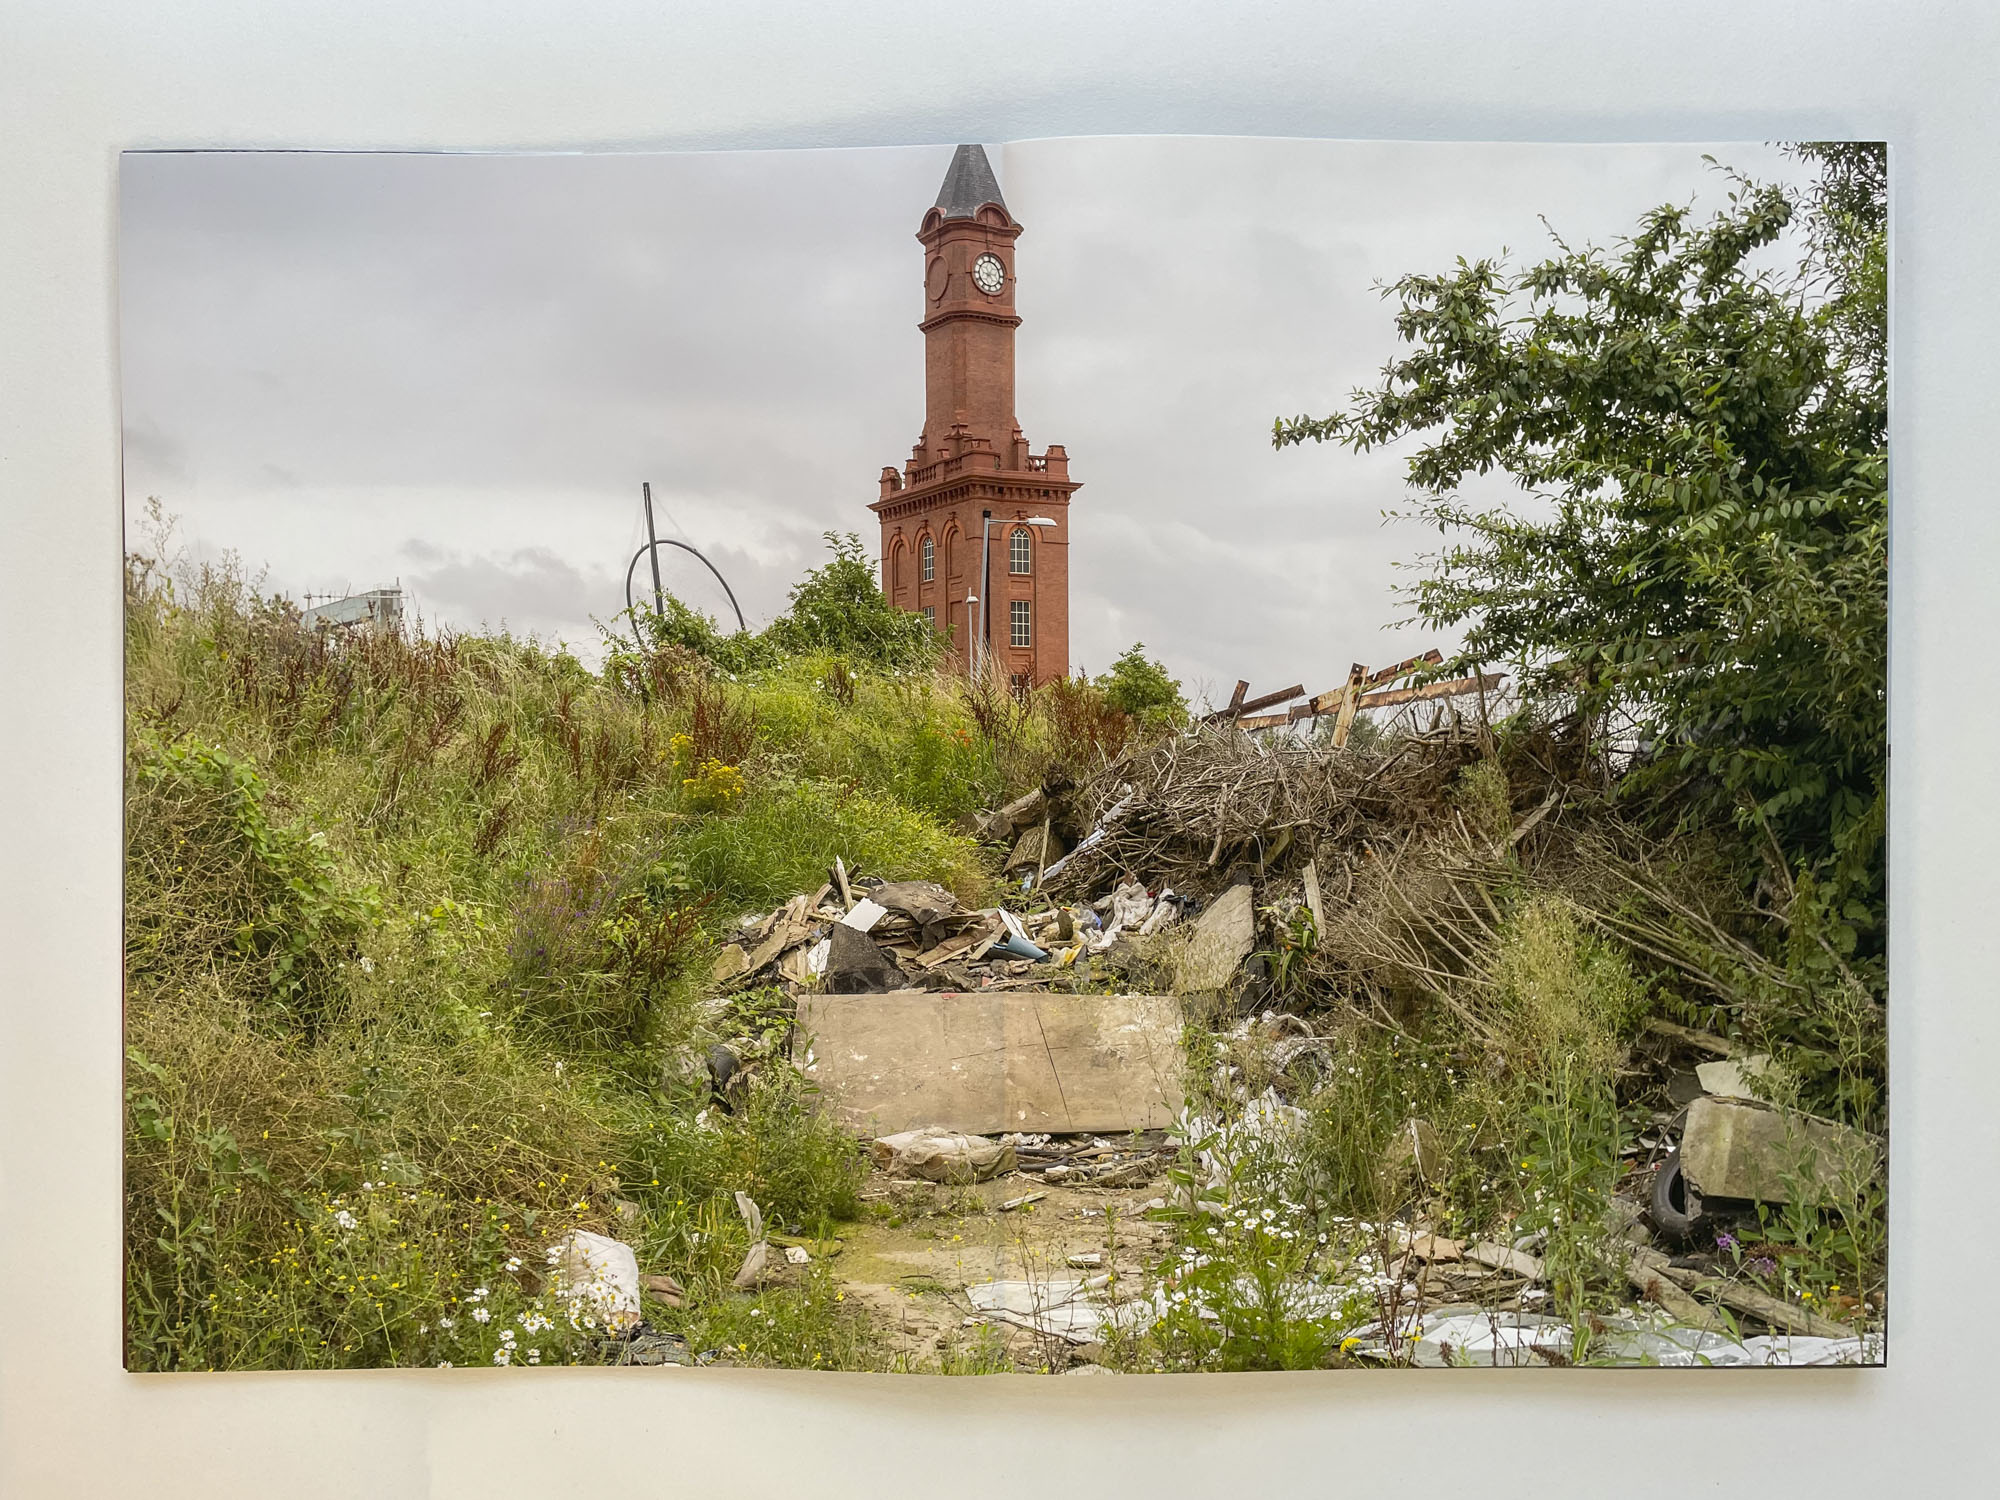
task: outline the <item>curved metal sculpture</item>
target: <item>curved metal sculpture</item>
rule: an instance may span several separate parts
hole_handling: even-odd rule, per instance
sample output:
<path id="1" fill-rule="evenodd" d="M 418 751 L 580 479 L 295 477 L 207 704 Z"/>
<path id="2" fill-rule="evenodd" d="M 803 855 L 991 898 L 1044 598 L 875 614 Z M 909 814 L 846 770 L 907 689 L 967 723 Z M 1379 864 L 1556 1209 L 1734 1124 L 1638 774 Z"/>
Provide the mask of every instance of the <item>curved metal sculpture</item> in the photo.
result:
<path id="1" fill-rule="evenodd" d="M 736 615 L 740 631 L 747 632 L 747 623 L 739 604 L 726 580 L 712 562 L 696 548 L 687 543 L 667 538 L 659 538 L 648 542 L 635 553 L 628 566 L 625 588 L 628 614 L 636 607 L 631 593 L 633 580 L 638 562 L 643 558 L 653 557 L 657 568 L 656 554 L 657 548 L 663 546 L 677 547 L 691 554 L 703 563 L 722 586 Z"/>

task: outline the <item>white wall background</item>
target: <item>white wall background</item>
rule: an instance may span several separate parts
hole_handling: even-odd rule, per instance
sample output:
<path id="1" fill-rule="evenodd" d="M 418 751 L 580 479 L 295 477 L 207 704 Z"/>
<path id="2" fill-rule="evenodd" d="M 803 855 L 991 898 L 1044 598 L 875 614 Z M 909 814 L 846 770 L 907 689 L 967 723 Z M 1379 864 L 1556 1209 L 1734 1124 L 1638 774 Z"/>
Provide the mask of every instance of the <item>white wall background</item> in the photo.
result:
<path id="1" fill-rule="evenodd" d="M 1905 7 L 1700 1 L 1616 11 L 1590 0 L 1517 3 L 1040 4 L 979 8 L 863 0 L 841 6 L 360 0 L 335 9 L 223 0 L 57 6 L 0 0 L 0 954 L 0 1491 L 11 1496 L 327 1496 L 1067 1494 L 1173 1496 L 1469 1489 L 1482 1495 L 1752 1493 L 1766 1497 L 1985 1493 L 2000 1455 L 1979 1263 L 2000 1227 L 1989 1175 L 2000 1154 L 2000 1012 L 1993 1003 L 1996 698 L 1966 689 L 1999 625 L 2000 510 L 1991 505 L 1992 350 L 2000 344 L 1991 247 L 2000 240 L 2000 117 L 1990 109 L 2000 18 L 1975 0 Z M 1478 140 L 1702 140 L 1886 135 L 1895 145 L 1894 915 L 1893 1364 L 1889 1371 L 1561 1373 L 939 1381 L 751 1372 L 506 1372 L 131 1378 L 119 1369 L 119 425 L 114 262 L 117 152 L 136 146 L 664 148 L 878 144 L 1146 132 Z"/>

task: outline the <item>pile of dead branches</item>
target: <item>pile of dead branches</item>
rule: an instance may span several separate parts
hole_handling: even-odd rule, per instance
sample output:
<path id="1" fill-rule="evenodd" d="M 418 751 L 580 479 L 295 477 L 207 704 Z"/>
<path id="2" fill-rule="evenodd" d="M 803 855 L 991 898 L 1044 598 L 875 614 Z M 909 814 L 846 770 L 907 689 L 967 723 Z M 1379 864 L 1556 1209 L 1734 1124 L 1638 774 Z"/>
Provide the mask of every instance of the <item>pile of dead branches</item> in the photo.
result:
<path id="1" fill-rule="evenodd" d="M 1559 897 L 1588 923 L 1673 972 L 1693 999 L 1736 1004 L 1750 985 L 1777 982 L 1777 971 L 1744 937 L 1758 917 L 1699 844 L 1664 826 L 1650 830 L 1616 799 L 1607 762 L 1558 723 L 1504 737 L 1462 732 L 1408 735 L 1340 749 L 1309 740 L 1257 737 L 1223 726 L 1207 727 L 1129 751 L 1068 800 L 1079 844 L 1045 881 L 1058 900 L 1099 894 L 1126 880 L 1201 902 L 1246 881 L 1256 887 L 1261 948 L 1282 948 L 1286 916 L 1313 902 L 1317 953 L 1293 971 L 1320 997 L 1384 1024 L 1404 1025 L 1415 1007 L 1443 1005 L 1481 1037 L 1493 955 L 1511 909 L 1525 898 Z"/>
<path id="2" fill-rule="evenodd" d="M 1217 725 L 1148 746 L 1113 763 L 1080 797 L 1090 833 L 1055 878 L 1065 889 L 1093 890 L 1127 871 L 1150 886 L 1169 885 L 1181 893 L 1215 891 L 1247 864 L 1262 878 L 1298 866 L 1334 850 L 1365 845 L 1443 813 L 1449 788 L 1465 765 L 1480 754 L 1475 741 L 1451 737 L 1402 739 L 1386 749 L 1332 748 L 1306 741 L 1262 738 Z"/>

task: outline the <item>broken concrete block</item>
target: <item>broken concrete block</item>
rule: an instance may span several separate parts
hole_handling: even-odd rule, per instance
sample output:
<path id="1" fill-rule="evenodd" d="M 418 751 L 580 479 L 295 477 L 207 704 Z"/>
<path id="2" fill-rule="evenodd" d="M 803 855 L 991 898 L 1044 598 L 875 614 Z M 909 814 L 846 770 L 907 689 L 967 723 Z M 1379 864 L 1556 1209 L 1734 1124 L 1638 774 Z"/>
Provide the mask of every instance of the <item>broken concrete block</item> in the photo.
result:
<path id="1" fill-rule="evenodd" d="M 939 1127 L 925 1127 L 875 1139 L 869 1149 L 877 1164 L 892 1176 L 916 1177 L 935 1182 L 963 1185 L 983 1181 L 1013 1169 L 1017 1158 L 1012 1142 L 996 1141 Z"/>
<path id="2" fill-rule="evenodd" d="M 722 985 L 747 972 L 750 968 L 749 957 L 744 948 L 736 944 L 728 944 L 719 951 L 712 967 L 711 982 L 717 985 Z"/>
<path id="3" fill-rule="evenodd" d="M 1175 996 L 1058 994 L 1029 991 L 933 992 L 906 990 L 877 995 L 807 994 L 800 1002 L 795 1051 L 833 1115 L 854 1132 L 871 1138 L 937 1125 L 969 1134 L 1103 1132 L 1168 1128 L 1183 1105 L 1182 1009 Z"/>
<path id="4" fill-rule="evenodd" d="M 1544 1273 L 1543 1262 L 1535 1256 L 1492 1242 L 1480 1242 L 1463 1251 L 1464 1259 L 1491 1269 L 1522 1277 L 1531 1283 L 1541 1280 Z"/>
<path id="5" fill-rule="evenodd" d="M 1841 1184 L 1864 1179 L 1876 1169 L 1882 1145 L 1876 1138 L 1835 1123 L 1751 1103 L 1708 1096 L 1691 1104 L 1680 1147 L 1680 1165 L 1686 1181 L 1702 1196 L 1777 1202 L 1801 1201 L 1818 1206 L 1837 1201 Z"/>
<path id="6" fill-rule="evenodd" d="M 836 994 L 873 994 L 899 989 L 907 982 L 896 962 L 866 935 L 840 922 L 830 929 L 824 975 L 826 990 Z"/>
<path id="7" fill-rule="evenodd" d="M 1703 1092 L 1710 1096 L 1756 1101 L 1765 1097 L 1755 1092 L 1757 1084 L 1775 1082 L 1779 1071 L 1769 1054 L 1754 1054 L 1740 1057 L 1697 1064 L 1695 1071 Z"/>
<path id="8" fill-rule="evenodd" d="M 1045 824 L 1030 828 L 1021 835 L 1004 869 L 1005 873 L 1041 869 L 1056 863 L 1065 852 L 1061 839 Z"/>
<path id="9" fill-rule="evenodd" d="M 1046 793 L 1038 787 L 993 812 L 983 815 L 982 827 L 986 837 L 997 841 L 1012 837 L 1017 831 L 1031 824 L 1039 824 L 1047 818 L 1049 809 Z"/>
<path id="10" fill-rule="evenodd" d="M 1181 987 L 1193 992 L 1226 988 L 1255 947 L 1256 930 L 1252 888 L 1245 883 L 1231 887 L 1202 913 L 1182 966 Z"/>

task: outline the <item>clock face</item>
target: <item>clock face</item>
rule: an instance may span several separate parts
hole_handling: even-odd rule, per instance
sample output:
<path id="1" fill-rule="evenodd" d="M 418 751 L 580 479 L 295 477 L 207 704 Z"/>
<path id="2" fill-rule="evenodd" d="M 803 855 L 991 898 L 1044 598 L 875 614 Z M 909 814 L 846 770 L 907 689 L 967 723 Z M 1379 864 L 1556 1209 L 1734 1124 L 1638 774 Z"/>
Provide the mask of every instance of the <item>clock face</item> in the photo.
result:
<path id="1" fill-rule="evenodd" d="M 982 293 L 990 296 L 998 294 L 1005 282 L 1005 269 L 999 258 L 991 253 L 979 255 L 972 268 L 972 276 L 975 284 Z"/>

